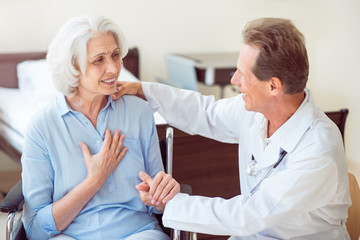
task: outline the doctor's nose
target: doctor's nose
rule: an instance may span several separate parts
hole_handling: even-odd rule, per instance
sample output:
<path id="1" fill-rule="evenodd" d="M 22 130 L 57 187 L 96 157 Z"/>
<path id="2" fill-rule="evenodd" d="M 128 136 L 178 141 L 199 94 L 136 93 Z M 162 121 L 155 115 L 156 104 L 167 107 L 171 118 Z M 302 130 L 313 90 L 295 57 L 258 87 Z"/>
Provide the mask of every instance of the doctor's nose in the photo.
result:
<path id="1" fill-rule="evenodd" d="M 240 86 L 241 85 L 240 81 L 241 83 L 240 79 L 240 75 L 237 69 L 236 71 L 233 75 L 230 82 L 231 82 L 232 85 L 235 85 Z"/>

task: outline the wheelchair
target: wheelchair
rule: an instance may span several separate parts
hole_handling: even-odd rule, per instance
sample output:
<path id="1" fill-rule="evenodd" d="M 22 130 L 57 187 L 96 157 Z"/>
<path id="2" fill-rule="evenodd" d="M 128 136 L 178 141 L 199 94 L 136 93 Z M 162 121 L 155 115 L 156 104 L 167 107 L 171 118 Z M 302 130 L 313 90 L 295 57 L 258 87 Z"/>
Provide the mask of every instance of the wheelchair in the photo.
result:
<path id="1" fill-rule="evenodd" d="M 6 230 L 6 240 L 27 240 L 26 233 L 22 221 L 22 209 L 24 202 L 24 198 L 22 192 L 22 180 L 19 180 L 11 189 L 6 195 L 1 205 L 1 212 L 8 213 L 7 223 Z M 173 145 L 174 131 L 172 127 L 167 127 L 166 132 L 166 139 L 159 139 L 159 143 L 160 147 L 162 160 L 164 165 L 165 172 L 172 175 L 173 159 Z M 197 236 L 196 233 L 187 232 L 174 229 L 165 228 L 162 224 L 161 217 L 163 216 L 160 214 L 156 216 L 160 225 L 163 229 L 166 234 L 170 236 L 174 240 L 197 240 Z M 190 185 L 182 184 L 180 186 L 180 191 L 187 194 L 191 195 L 192 189 Z"/>

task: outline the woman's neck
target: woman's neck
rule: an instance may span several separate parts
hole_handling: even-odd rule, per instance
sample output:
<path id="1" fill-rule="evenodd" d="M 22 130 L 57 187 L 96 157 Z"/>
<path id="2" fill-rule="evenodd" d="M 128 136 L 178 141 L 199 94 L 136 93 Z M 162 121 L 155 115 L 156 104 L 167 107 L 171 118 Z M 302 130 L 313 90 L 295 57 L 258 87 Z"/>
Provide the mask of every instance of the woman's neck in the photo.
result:
<path id="1" fill-rule="evenodd" d="M 86 117 L 90 120 L 94 127 L 96 128 L 97 118 L 100 112 L 106 105 L 108 100 L 108 96 L 104 95 L 88 96 L 88 97 L 81 95 L 77 94 L 71 97 L 66 97 L 66 100 L 69 106 L 75 111 L 80 112 Z"/>

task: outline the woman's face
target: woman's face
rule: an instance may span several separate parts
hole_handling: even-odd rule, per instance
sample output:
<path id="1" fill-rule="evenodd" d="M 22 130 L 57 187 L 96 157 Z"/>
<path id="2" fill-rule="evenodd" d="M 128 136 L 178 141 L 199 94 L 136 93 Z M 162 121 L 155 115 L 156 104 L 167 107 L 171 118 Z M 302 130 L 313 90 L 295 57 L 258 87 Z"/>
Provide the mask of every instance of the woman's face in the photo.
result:
<path id="1" fill-rule="evenodd" d="M 80 73 L 79 78 L 78 94 L 83 96 L 85 95 L 89 97 L 99 95 L 109 95 L 115 92 L 116 86 L 116 82 L 119 76 L 122 65 L 121 62 L 121 55 L 120 50 L 112 34 L 110 33 L 101 33 L 90 39 L 87 45 L 87 64 L 85 74 Z"/>

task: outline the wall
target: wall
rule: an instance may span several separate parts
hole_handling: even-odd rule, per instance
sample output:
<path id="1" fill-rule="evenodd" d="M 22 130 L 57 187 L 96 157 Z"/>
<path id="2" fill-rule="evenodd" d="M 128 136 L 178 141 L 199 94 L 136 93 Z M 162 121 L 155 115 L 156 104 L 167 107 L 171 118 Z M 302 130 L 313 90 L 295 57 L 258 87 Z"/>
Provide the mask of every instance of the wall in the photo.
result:
<path id="1" fill-rule="evenodd" d="M 152 0 L 134 0 L 130 1 L 116 0 L 79 0 L 75 1 L 67 0 L 0 0 L 0 52 L 37 51 L 44 51 L 59 28 L 69 17 L 85 14 L 95 14 L 107 16 L 120 25 L 124 32 L 130 45 L 139 47 L 141 56 L 141 79 L 147 81 L 154 81 L 156 76 L 166 77 L 164 58 L 164 54 L 170 52 L 182 52 L 239 51 L 241 43 L 241 30 L 248 20 L 258 17 L 284 17 L 292 19 L 306 37 L 311 69 L 309 82 L 308 86 L 312 89 L 317 103 L 324 110 L 336 110 L 346 106 L 350 111 L 346 127 L 346 151 L 350 168 L 360 170 L 360 149 L 357 139 L 360 133 L 360 124 L 356 124 L 360 118 L 360 79 L 357 71 L 360 67 L 360 33 L 359 29 L 360 17 L 360 0 L 226 0 L 222 1 L 208 0 Z"/>

